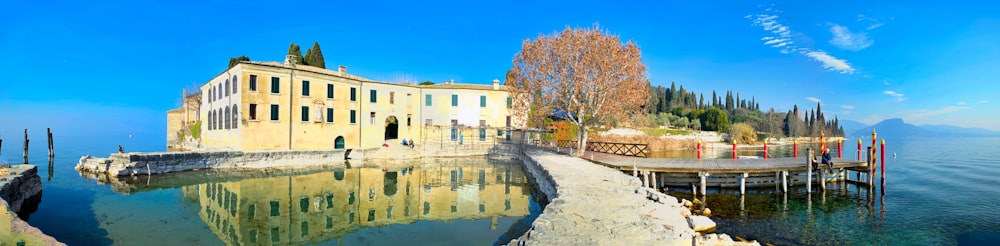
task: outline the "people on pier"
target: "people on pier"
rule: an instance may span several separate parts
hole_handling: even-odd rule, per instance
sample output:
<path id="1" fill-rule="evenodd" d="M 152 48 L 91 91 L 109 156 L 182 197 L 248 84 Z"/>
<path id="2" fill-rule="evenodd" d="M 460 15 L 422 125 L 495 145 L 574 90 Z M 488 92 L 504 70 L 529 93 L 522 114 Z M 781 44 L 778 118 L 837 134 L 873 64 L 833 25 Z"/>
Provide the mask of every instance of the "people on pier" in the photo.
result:
<path id="1" fill-rule="evenodd" d="M 124 153 L 124 150 L 122 145 L 118 145 L 118 152 L 120 153 Z"/>
<path id="2" fill-rule="evenodd" d="M 833 169 L 833 165 L 832 158 L 830 151 L 827 147 L 826 149 L 824 149 L 822 156 L 822 162 L 823 164 L 827 164 L 828 168 L 832 170 Z"/>

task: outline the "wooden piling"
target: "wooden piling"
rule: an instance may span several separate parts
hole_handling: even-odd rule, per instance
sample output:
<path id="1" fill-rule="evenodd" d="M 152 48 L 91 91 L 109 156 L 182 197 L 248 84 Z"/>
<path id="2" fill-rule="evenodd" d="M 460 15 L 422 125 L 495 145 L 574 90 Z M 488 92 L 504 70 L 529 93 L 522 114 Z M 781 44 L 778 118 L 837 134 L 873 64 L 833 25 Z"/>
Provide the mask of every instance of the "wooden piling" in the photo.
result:
<path id="1" fill-rule="evenodd" d="M 54 152 L 53 135 L 51 131 L 51 128 L 47 128 L 48 148 L 48 153 L 50 158 L 54 157 Z"/>
<path id="2" fill-rule="evenodd" d="M 880 164 L 881 172 L 880 176 L 884 181 L 885 177 L 885 141 L 886 140 L 882 139 L 880 149 L 881 157 L 880 155 L 881 166 Z"/>
<path id="3" fill-rule="evenodd" d="M 781 171 L 782 181 L 782 191 L 786 193 L 787 193 L 788 189 L 788 172 L 786 171 Z"/>
<path id="4" fill-rule="evenodd" d="M 652 175 L 651 180 L 652 178 L 652 186 L 651 188 L 655 189 L 653 190 L 658 190 L 658 181 L 656 176 L 656 172 L 654 171 L 650 174 Z"/>
<path id="5" fill-rule="evenodd" d="M 824 170 L 820 168 L 819 171 L 819 179 L 818 181 L 820 185 L 821 190 L 825 191 L 826 189 L 826 170 Z"/>
<path id="6" fill-rule="evenodd" d="M 741 179 L 740 194 L 743 195 L 745 194 L 746 182 L 747 176 L 748 178 L 748 174 L 749 173 L 745 172 L 743 174 L 742 172 Z"/>
<path id="7" fill-rule="evenodd" d="M 710 174 L 706 172 L 700 172 L 700 183 L 701 185 L 700 190 L 702 195 L 705 195 L 706 193 L 706 188 L 707 184 L 706 177 Z"/>
<path id="8" fill-rule="evenodd" d="M 811 193 L 811 189 L 813 173 L 814 169 L 813 168 L 813 151 L 810 147 L 807 150 L 807 181 L 806 183 L 807 193 Z"/>
<path id="9" fill-rule="evenodd" d="M 867 149 L 867 167 L 868 171 L 867 176 L 867 182 L 869 186 L 871 186 L 873 181 L 872 174 L 874 169 L 873 152 L 873 147 L 869 146 Z"/>
<path id="10" fill-rule="evenodd" d="M 0 136 L 0 153 L 2 153 L 2 145 L 3 141 L 2 136 Z"/>
<path id="11" fill-rule="evenodd" d="M 29 144 L 28 131 L 26 128 L 24 131 L 24 145 L 23 154 L 24 164 L 28 164 L 28 148 Z"/>

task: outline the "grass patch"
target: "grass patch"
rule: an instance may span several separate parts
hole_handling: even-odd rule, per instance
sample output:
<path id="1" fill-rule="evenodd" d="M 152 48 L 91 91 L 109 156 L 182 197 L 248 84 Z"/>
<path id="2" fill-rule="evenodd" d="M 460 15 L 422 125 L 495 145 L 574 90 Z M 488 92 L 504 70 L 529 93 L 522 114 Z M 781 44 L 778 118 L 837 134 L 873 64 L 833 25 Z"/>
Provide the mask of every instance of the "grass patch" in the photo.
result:
<path id="1" fill-rule="evenodd" d="M 193 124 L 189 125 L 189 129 L 191 134 L 194 139 L 200 139 L 200 133 L 201 125 L 201 121 L 198 121 Z"/>

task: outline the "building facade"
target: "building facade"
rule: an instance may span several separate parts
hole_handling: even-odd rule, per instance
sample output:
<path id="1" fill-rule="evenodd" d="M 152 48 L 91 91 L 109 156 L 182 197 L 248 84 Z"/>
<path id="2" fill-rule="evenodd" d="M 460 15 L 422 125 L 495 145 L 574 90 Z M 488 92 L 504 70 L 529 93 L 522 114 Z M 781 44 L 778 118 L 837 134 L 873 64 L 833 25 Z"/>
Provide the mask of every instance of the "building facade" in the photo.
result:
<path id="1" fill-rule="evenodd" d="M 494 138 L 504 135 L 503 129 L 523 127 L 524 123 L 510 120 L 510 100 L 504 87 L 496 80 L 490 85 L 444 83 L 433 85 L 421 85 L 380 82 L 348 74 L 346 67 L 341 66 L 335 71 L 309 66 L 275 62 L 254 62 L 244 61 L 228 69 L 201 86 L 201 104 L 199 115 L 201 122 L 200 142 L 203 147 L 218 149 L 250 150 L 372 148 L 391 142 L 399 142 L 403 139 L 419 140 L 426 135 L 425 130 L 432 129 L 449 133 L 445 141 L 485 141 L 486 134 Z"/>

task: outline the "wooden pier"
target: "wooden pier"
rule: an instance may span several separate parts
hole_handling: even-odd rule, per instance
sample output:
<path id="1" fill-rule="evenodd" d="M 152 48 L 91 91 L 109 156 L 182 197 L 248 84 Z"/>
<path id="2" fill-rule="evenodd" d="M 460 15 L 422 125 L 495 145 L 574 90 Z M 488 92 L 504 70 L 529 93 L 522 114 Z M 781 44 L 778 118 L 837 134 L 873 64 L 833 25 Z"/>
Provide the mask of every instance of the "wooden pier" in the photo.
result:
<path id="1" fill-rule="evenodd" d="M 870 174 L 874 172 L 870 166 L 871 155 L 865 160 L 833 158 L 833 169 L 829 168 L 827 164 L 817 164 L 817 170 L 813 169 L 810 158 L 803 157 L 791 158 L 762 158 L 756 157 L 732 159 L 687 159 L 665 158 L 647 158 L 610 154 L 587 150 L 582 157 L 593 162 L 629 173 L 640 178 L 647 187 L 657 189 L 667 187 L 692 187 L 694 193 L 705 193 L 707 187 L 718 188 L 738 188 L 743 195 L 747 188 L 755 188 L 772 187 L 787 192 L 790 186 L 806 186 L 807 191 L 812 192 L 812 186 L 816 185 L 821 189 L 826 189 L 826 183 L 839 181 L 871 186 L 874 180 Z M 556 151 L 569 153 L 570 149 L 562 148 Z M 811 149 L 806 156 L 812 156 Z M 851 180 L 852 172 L 855 179 Z"/>

